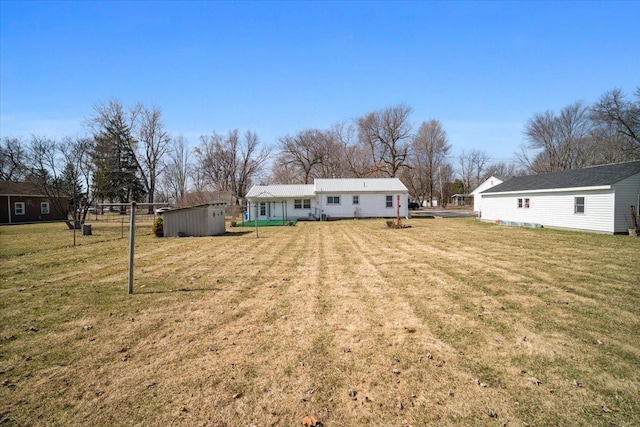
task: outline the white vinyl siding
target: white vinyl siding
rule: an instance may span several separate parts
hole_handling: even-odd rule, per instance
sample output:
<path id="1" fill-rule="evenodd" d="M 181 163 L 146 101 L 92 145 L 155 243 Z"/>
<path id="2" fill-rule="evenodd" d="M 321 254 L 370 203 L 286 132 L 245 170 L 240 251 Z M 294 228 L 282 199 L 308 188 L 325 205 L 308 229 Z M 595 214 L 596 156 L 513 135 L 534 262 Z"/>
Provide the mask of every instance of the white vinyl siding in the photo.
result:
<path id="1" fill-rule="evenodd" d="M 585 191 L 579 194 L 568 192 L 536 193 L 522 194 L 523 204 L 525 198 L 530 199 L 529 209 L 518 208 L 514 200 L 514 195 L 489 193 L 483 195 L 482 220 L 487 221 L 506 221 L 539 224 L 550 227 L 614 233 L 613 205 L 614 197 L 612 190 L 596 190 L 591 192 Z M 584 197 L 586 210 L 584 214 L 574 214 L 575 197 Z"/>
<path id="2" fill-rule="evenodd" d="M 319 207 L 323 213 L 332 218 L 348 218 L 361 217 L 365 218 L 378 217 L 394 217 L 397 212 L 393 209 L 386 208 L 387 194 L 372 193 L 366 194 L 358 194 L 358 204 L 354 205 L 351 203 L 343 203 L 340 205 L 331 205 L 325 204 Z M 409 215 L 407 204 L 403 203 L 400 211 L 400 215 L 405 217 Z M 347 197 L 346 201 L 353 198 L 353 194 L 345 194 L 341 197 Z M 400 194 L 402 200 L 406 200 L 408 196 L 406 192 Z M 394 200 L 397 196 L 393 195 Z"/>

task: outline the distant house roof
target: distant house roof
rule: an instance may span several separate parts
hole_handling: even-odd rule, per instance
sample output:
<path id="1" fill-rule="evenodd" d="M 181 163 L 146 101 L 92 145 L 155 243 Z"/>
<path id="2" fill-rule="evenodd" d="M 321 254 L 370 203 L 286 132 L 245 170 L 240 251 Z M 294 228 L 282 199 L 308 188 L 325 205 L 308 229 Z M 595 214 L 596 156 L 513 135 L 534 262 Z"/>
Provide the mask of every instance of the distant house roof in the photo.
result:
<path id="1" fill-rule="evenodd" d="M 0 181 L 0 195 L 21 196 L 37 196 L 44 197 L 43 192 L 34 185 L 30 183 L 24 182 Z"/>
<path id="2" fill-rule="evenodd" d="M 640 173 L 640 161 L 633 161 L 631 162 L 610 164 L 543 174 L 514 177 L 498 185 L 488 189 L 482 192 L 483 194 L 521 191 L 542 190 L 604 186 L 612 185 L 629 177 Z"/>
<path id="3" fill-rule="evenodd" d="M 408 191 L 407 187 L 397 178 L 340 178 L 336 179 L 315 179 L 314 184 L 316 193 L 322 193 L 355 192 L 404 192 Z"/>
<path id="4" fill-rule="evenodd" d="M 276 185 L 254 185 L 248 192 L 245 197 L 248 198 L 263 198 L 286 197 L 290 198 L 293 197 L 310 197 L 314 196 L 314 185 L 310 184 L 278 184 Z"/>

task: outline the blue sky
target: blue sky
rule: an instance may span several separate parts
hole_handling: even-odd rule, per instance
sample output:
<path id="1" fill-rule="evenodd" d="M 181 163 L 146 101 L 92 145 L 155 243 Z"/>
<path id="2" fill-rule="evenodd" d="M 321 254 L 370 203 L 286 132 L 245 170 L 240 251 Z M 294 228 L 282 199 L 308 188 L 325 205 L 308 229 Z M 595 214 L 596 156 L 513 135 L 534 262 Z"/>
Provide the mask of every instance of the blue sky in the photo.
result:
<path id="1" fill-rule="evenodd" d="M 524 141 L 522 132 L 527 120 L 540 111 L 557 110 L 578 100 L 592 103 L 608 90 L 619 87 L 630 96 L 640 82 L 640 2 L 300 2 L 126 1 L 41 2 L 0 0 L 0 137 L 36 134 L 56 137 L 86 133 L 82 122 L 93 113 L 93 105 L 117 99 L 129 106 L 137 102 L 162 108 L 167 129 L 174 134 L 183 134 L 192 145 L 198 143 L 198 135 L 235 129 L 256 131 L 264 144 L 275 144 L 278 137 L 306 128 L 326 128 L 339 121 L 347 121 L 372 111 L 403 102 L 414 108 L 413 123 L 436 119 L 442 122 L 456 155 L 461 150 L 484 149 L 494 161 L 509 160 Z"/>

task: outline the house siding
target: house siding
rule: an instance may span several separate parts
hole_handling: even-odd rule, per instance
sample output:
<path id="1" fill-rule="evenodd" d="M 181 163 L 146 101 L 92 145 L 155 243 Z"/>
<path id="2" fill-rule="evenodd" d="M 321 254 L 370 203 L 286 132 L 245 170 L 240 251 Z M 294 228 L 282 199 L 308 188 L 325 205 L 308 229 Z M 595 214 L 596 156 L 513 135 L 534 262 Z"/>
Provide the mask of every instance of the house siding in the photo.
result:
<path id="1" fill-rule="evenodd" d="M 397 214 L 397 199 L 398 193 L 388 192 L 390 193 L 361 194 L 363 193 L 323 193 L 318 195 L 318 205 L 321 213 L 326 215 L 330 218 L 380 217 L 395 217 Z M 407 192 L 400 194 L 400 215 L 404 217 L 408 216 L 408 196 Z M 340 205 L 335 205 L 327 204 L 327 198 L 330 196 L 340 196 Z M 392 207 L 386 207 L 387 196 L 392 196 Z M 353 203 L 353 196 L 358 196 L 359 202 L 356 206 Z"/>
<path id="2" fill-rule="evenodd" d="M 639 209 L 638 204 L 639 203 L 638 199 L 640 195 L 640 174 L 637 174 L 619 182 L 614 185 L 615 195 L 615 208 L 614 231 L 616 233 L 625 233 L 631 225 L 631 219 L 630 206 L 634 206 L 637 214 Z"/>
<path id="3" fill-rule="evenodd" d="M 471 194 L 474 198 L 474 212 L 478 213 L 482 211 L 482 199 L 483 195 L 480 193 L 499 184 L 500 184 L 504 181 L 500 179 L 493 176 L 486 180 L 475 189 Z"/>
<path id="4" fill-rule="evenodd" d="M 288 199 L 254 199 L 250 200 L 250 204 L 247 215 L 247 220 L 252 221 L 256 218 L 256 205 L 262 202 L 267 204 L 266 215 L 260 215 L 258 210 L 258 219 L 263 220 L 267 219 L 272 220 L 291 220 L 308 219 L 317 214 L 316 213 L 315 203 L 316 197 L 299 197 Z M 295 202 L 296 198 L 302 200 L 306 199 L 311 201 L 311 207 L 308 209 L 303 208 L 297 209 L 295 207 Z"/>
<path id="5" fill-rule="evenodd" d="M 525 192 L 514 194 L 496 194 L 488 193 L 483 195 L 482 221 L 506 221 L 538 224 L 548 227 L 595 231 L 597 232 L 614 233 L 614 195 L 613 190 L 602 190 L 590 191 L 586 190 L 578 192 L 543 192 L 529 193 Z M 574 214 L 574 208 L 575 197 L 585 197 L 585 214 Z M 530 198 L 529 208 L 518 208 L 517 202 L 518 198 Z"/>

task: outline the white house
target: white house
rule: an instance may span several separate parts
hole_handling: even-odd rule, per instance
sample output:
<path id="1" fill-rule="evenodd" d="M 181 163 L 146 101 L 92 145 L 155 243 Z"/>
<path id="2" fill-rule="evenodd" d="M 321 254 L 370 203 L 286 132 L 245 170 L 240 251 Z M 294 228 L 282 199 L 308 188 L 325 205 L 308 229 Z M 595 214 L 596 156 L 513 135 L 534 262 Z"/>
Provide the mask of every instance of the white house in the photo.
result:
<path id="1" fill-rule="evenodd" d="M 398 178 L 341 178 L 339 179 L 315 179 L 314 184 L 300 185 L 254 185 L 245 196 L 249 204 L 247 219 L 272 220 L 303 219 L 322 220 L 338 218 L 382 217 L 408 216 L 408 190 Z"/>
<path id="2" fill-rule="evenodd" d="M 482 205 L 482 192 L 486 190 L 504 182 L 504 180 L 493 175 L 492 175 L 479 185 L 475 190 L 470 193 L 474 198 L 474 212 L 478 214 L 482 211 L 481 207 Z"/>
<path id="3" fill-rule="evenodd" d="M 632 211 L 640 215 L 640 160 L 544 174 L 515 177 L 482 192 L 481 221 L 502 221 L 520 224 L 536 224 L 546 227 L 570 229 L 609 233 L 626 233 L 632 225 Z"/>

